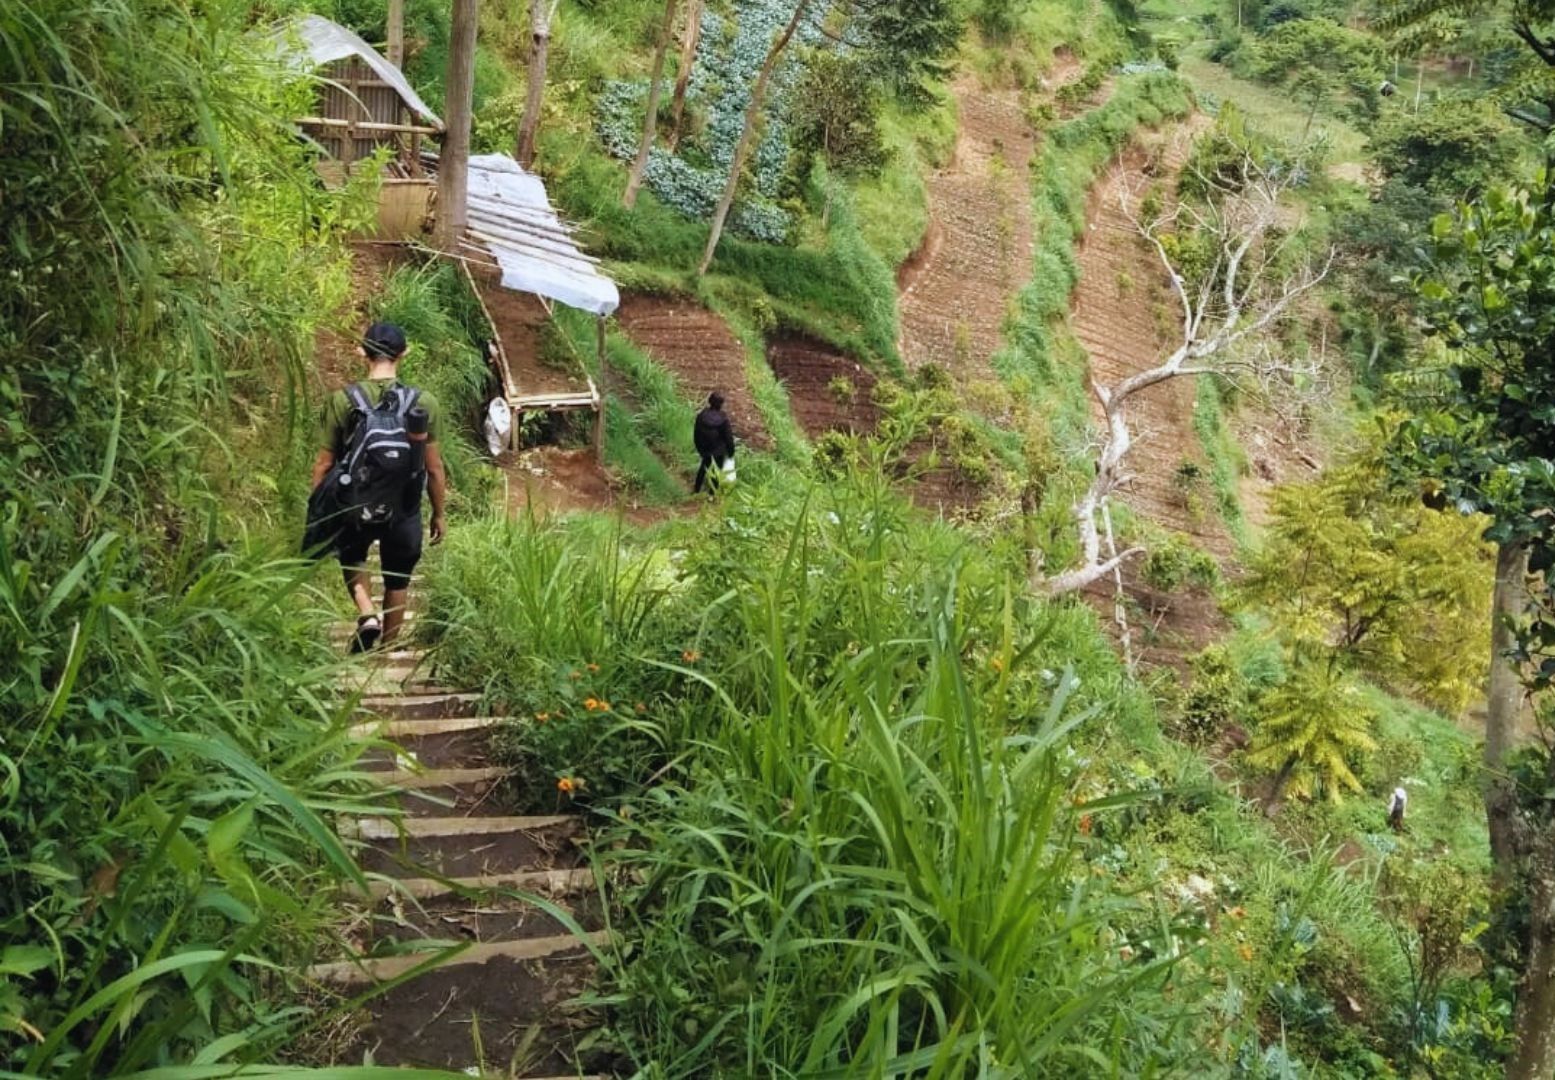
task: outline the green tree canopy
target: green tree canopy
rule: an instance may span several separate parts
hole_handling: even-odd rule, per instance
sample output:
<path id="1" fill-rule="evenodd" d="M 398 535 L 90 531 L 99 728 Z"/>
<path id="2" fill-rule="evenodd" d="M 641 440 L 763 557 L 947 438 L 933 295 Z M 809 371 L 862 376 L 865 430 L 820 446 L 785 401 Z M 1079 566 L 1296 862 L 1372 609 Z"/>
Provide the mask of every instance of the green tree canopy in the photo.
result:
<path id="1" fill-rule="evenodd" d="M 1508 118 L 1482 97 L 1455 97 L 1436 100 L 1417 113 L 1399 110 L 1381 119 L 1372 131 L 1369 148 L 1376 165 L 1387 179 L 1396 179 L 1434 195 L 1455 199 L 1470 197 L 1515 173 L 1522 145 Z"/>
<path id="2" fill-rule="evenodd" d="M 1269 612 L 1298 656 L 1332 656 L 1343 667 L 1362 670 L 1452 714 L 1462 711 L 1482 689 L 1488 660 L 1482 647 L 1492 579 L 1492 553 L 1478 538 L 1486 523 L 1481 517 L 1432 513 L 1416 499 L 1402 500 L 1389 492 L 1379 454 L 1365 454 L 1309 483 L 1282 486 L 1275 494 L 1265 544 L 1253 562 L 1243 594 Z"/>
<path id="3" fill-rule="evenodd" d="M 1283 22 L 1255 43 L 1251 62 L 1254 74 L 1260 80 L 1281 85 L 1309 105 L 1309 120 L 1325 104 L 1348 101 L 1353 109 L 1369 118 L 1377 113 L 1385 65 L 1381 48 L 1374 37 L 1320 17 Z"/>

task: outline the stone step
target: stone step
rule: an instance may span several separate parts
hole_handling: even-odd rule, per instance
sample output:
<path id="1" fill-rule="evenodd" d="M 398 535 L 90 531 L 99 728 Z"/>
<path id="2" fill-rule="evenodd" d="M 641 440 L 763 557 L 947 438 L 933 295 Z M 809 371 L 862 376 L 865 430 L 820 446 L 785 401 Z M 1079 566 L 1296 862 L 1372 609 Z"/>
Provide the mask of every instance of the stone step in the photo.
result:
<path id="1" fill-rule="evenodd" d="M 367 818 L 355 823 L 357 837 L 366 843 L 358 855 L 363 871 L 391 876 L 419 878 L 438 877 L 455 879 L 514 873 L 573 868 L 580 858 L 576 842 L 582 831 L 580 818 L 572 814 L 543 817 L 424 817 L 395 820 Z"/>
<path id="2" fill-rule="evenodd" d="M 578 1044 L 597 1021 L 571 1003 L 586 990 L 595 967 L 593 956 L 572 937 L 515 943 L 526 948 L 490 949 L 485 957 L 439 967 L 373 998 L 365 1007 L 370 1022 L 359 1039 L 346 1053 L 359 1061 L 367 1053 L 378 1066 L 407 1066 L 506 1076 L 510 1067 L 518 1077 L 579 1077 Z M 464 955 L 485 947 L 473 946 Z"/>
<path id="3" fill-rule="evenodd" d="M 476 765 L 487 760 L 491 731 L 503 719 L 495 717 L 471 717 L 417 721 L 404 721 L 377 724 L 379 730 L 394 733 L 381 735 L 371 730 L 374 725 L 360 725 L 372 737 L 380 737 L 392 742 L 393 746 L 376 746 L 369 748 L 360 761 L 361 767 L 374 771 L 398 769 L 445 769 Z"/>
<path id="4" fill-rule="evenodd" d="M 423 719 L 378 719 L 366 721 L 353 726 L 350 733 L 357 738 L 383 738 L 399 742 L 459 732 L 482 730 L 498 726 L 511 718 L 501 716 L 480 715 L 455 717 Z"/>
<path id="5" fill-rule="evenodd" d="M 377 943 L 390 942 L 409 947 L 419 941 L 445 945 L 471 941 L 479 943 L 565 935 L 572 928 L 543 907 L 526 898 L 504 890 L 485 890 L 471 895 L 452 894 L 420 901 L 392 897 L 371 916 L 369 934 L 378 953 Z M 568 915 L 573 923 L 590 932 L 603 928 L 603 920 L 598 897 L 583 891 L 564 904 L 558 898 L 544 897 Z"/>
<path id="6" fill-rule="evenodd" d="M 527 961 L 580 953 L 590 944 L 599 949 L 609 942 L 608 932 L 594 931 L 581 938 L 571 934 L 474 944 L 439 966 L 438 970 L 461 969 L 465 979 L 475 979 L 469 968 L 487 964 L 494 960 Z M 382 957 L 362 957 L 312 965 L 306 972 L 307 978 L 335 986 L 365 986 L 399 977 L 434 958 L 441 949 L 432 949 Z"/>
<path id="7" fill-rule="evenodd" d="M 358 706 L 358 712 L 390 720 L 433 719 L 479 716 L 483 695 L 443 688 L 433 688 L 414 693 L 379 693 L 363 696 Z"/>
<path id="8" fill-rule="evenodd" d="M 398 797 L 394 800 L 405 814 L 416 817 L 443 817 L 455 815 L 471 815 L 483 811 L 489 814 L 502 805 L 502 787 L 513 773 L 506 767 L 482 766 L 461 768 L 397 769 L 381 771 L 372 774 Z"/>
<path id="9" fill-rule="evenodd" d="M 493 890 L 517 890 L 553 898 L 562 898 L 592 889 L 595 883 L 592 871 L 582 867 L 567 869 L 527 870 L 460 878 L 418 878 L 371 881 L 369 887 L 368 898 L 380 901 L 392 896 L 402 896 L 417 900 L 428 900 L 453 894 L 473 894 Z"/>

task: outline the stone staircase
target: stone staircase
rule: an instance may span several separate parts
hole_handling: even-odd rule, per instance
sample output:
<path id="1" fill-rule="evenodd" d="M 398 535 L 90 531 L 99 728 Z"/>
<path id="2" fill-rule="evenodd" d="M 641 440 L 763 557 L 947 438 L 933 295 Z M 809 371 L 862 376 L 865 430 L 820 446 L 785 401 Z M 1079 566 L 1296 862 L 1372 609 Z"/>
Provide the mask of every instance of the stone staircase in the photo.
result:
<path id="1" fill-rule="evenodd" d="M 350 953 L 309 969 L 308 976 L 346 998 L 358 997 L 381 983 L 404 979 L 364 1004 L 351 1045 L 337 1056 L 341 1063 L 434 1067 L 504 1078 L 579 1077 L 577 1043 L 594 1023 L 570 1002 L 585 989 L 596 965 L 588 947 L 606 944 L 599 893 L 583 856 L 584 830 L 578 815 L 515 816 L 503 813 L 504 768 L 491 764 L 486 751 L 491 733 L 504 719 L 480 713 L 480 696 L 430 683 L 428 658 L 416 648 L 374 653 L 349 669 L 347 690 L 361 693 L 361 738 L 384 741 L 369 750 L 362 764 L 381 778 L 401 816 L 361 817 L 340 822 L 340 834 L 352 844 L 371 884 L 345 934 Z M 583 929 L 583 938 L 529 897 L 544 898 Z M 424 972 L 405 978 L 455 945 L 463 950 Z M 343 644 L 350 630 L 342 627 L 335 639 Z"/>

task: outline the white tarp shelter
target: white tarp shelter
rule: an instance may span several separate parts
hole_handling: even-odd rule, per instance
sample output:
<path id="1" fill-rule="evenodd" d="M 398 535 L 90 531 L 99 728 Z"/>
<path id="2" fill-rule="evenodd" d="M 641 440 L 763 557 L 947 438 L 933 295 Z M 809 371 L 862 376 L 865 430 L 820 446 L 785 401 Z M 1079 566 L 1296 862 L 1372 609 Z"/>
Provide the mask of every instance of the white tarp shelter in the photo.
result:
<path id="1" fill-rule="evenodd" d="M 582 253 L 573 241 L 571 228 L 562 222 L 550 204 L 542 181 L 505 154 L 474 155 L 469 162 L 468 195 L 468 235 L 473 246 L 489 254 L 500 269 L 502 287 L 537 295 L 603 317 L 613 313 L 620 303 L 616 284 L 598 270 L 598 261 Z"/>
<path id="2" fill-rule="evenodd" d="M 375 75 L 394 90 L 410 109 L 430 126 L 442 130 L 442 123 L 404 77 L 403 73 L 354 32 L 319 15 L 311 14 L 286 22 L 275 35 L 281 59 L 289 69 L 302 73 L 310 73 L 327 64 L 355 56 L 372 69 Z"/>

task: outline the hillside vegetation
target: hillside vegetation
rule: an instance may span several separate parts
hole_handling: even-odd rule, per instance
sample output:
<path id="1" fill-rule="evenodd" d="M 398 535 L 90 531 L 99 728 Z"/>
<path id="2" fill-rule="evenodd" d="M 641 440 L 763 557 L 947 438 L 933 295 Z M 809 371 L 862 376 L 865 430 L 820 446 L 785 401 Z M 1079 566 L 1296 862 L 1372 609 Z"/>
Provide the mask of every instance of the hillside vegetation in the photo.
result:
<path id="1" fill-rule="evenodd" d="M 295 127 L 316 87 L 270 61 L 276 21 L 312 10 L 381 43 L 388 9 L 378 0 L 19 0 L 0 8 L 0 1041 L 0 1073 L 56 1076 L 413 1075 L 344 1054 L 369 995 L 327 993 L 304 973 L 348 944 L 353 901 L 371 885 L 339 827 L 350 815 L 399 813 L 369 781 L 352 666 L 329 642 L 344 609 L 336 567 L 296 557 L 323 393 L 343 383 L 364 320 L 396 321 L 415 345 L 404 378 L 435 393 L 449 416 L 450 536 L 422 565 L 416 635 L 444 684 L 476 690 L 509 775 L 498 814 L 582 814 L 607 942 L 584 1000 L 576 1068 L 620 1077 L 1518 1076 L 1555 1072 L 1551 773 L 1548 417 L 1549 175 L 1535 168 L 1549 124 L 1546 54 L 1454 5 L 1367 1 L 819 0 L 778 60 L 725 232 L 700 270 L 760 67 L 796 0 L 702 2 L 684 103 L 672 109 L 687 4 L 670 24 L 658 119 L 636 202 L 625 198 L 666 9 L 661 0 L 560 0 L 555 7 L 534 171 L 627 298 L 596 357 L 593 319 L 560 307 L 537 333 L 538 361 L 605 385 L 605 487 L 550 515 L 520 489 L 524 465 L 487 455 L 476 422 L 494 387 L 482 350 L 493 331 L 462 273 L 428 246 L 363 245 L 381 180 L 376 163 L 327 188 Z M 533 56 L 526 3 L 481 8 L 472 127 L 476 152 L 513 152 Z M 742 410 L 738 484 L 692 497 L 690 427 L 713 370 Z M 440 108 L 451 46 L 447 3 L 405 0 L 406 76 Z M 906 350 L 903 292 L 924 272 L 984 288 L 943 314 L 944 364 Z M 525 462 L 587 444 L 583 425 L 530 418 Z M 486 1061 L 477 1024 L 470 1058 L 485 1075 L 522 1077 L 522 1063 Z M 980 346 L 972 305 L 997 313 L 997 344 Z M 975 271 L 952 260 L 988 242 L 1000 249 Z M 1539 42 L 1546 12 L 1516 10 Z M 979 201 L 952 215 L 945 191 Z"/>

